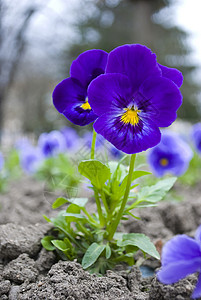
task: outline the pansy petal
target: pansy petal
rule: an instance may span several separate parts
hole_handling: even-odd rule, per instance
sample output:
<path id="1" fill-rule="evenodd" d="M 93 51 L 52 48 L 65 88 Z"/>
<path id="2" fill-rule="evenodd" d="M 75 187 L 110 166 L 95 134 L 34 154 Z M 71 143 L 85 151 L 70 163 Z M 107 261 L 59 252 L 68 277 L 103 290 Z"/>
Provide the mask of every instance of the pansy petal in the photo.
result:
<path id="1" fill-rule="evenodd" d="M 132 85 L 133 91 L 135 93 L 146 78 L 150 76 L 160 76 L 162 72 L 157 63 L 156 59 L 156 55 L 149 49 L 145 46 L 137 44 L 133 44 L 131 45 L 125 45 L 118 47 L 112 51 L 110 53 L 108 57 L 108 63 L 106 69 L 106 73 L 120 73 L 128 76 L 130 81 Z"/>
<path id="2" fill-rule="evenodd" d="M 139 90 L 139 93 L 136 100 L 138 101 L 138 109 L 142 109 L 144 113 L 148 116 L 149 115 L 151 119 L 155 122 L 157 126 L 162 127 L 166 127 L 172 124 L 172 123 L 177 117 L 176 113 L 177 109 L 181 106 L 182 102 L 182 96 L 180 91 L 176 85 L 170 80 L 166 78 L 160 77 L 153 77 L 146 80 L 141 86 Z"/>
<path id="3" fill-rule="evenodd" d="M 201 274 L 199 274 L 197 283 L 192 295 L 191 298 L 196 299 L 196 298 L 200 298 L 201 296 Z"/>
<path id="4" fill-rule="evenodd" d="M 69 78 L 62 81 L 62 82 L 57 85 L 53 93 L 53 102 L 56 109 L 72 122 L 77 125 L 83 126 L 88 124 L 94 121 L 97 117 L 91 109 L 86 109 L 86 110 L 80 107 L 85 103 L 86 95 L 87 97 L 87 92 L 85 88 L 81 85 L 79 81 L 73 78 Z"/>
<path id="5" fill-rule="evenodd" d="M 181 261 L 189 261 L 198 257 L 200 257 L 201 259 L 201 253 L 199 245 L 197 241 L 191 238 L 186 235 L 178 235 L 167 242 L 163 248 L 162 253 L 162 266 L 164 266 Z"/>
<path id="6" fill-rule="evenodd" d="M 157 276 L 158 280 L 165 284 L 171 284 L 176 282 L 184 278 L 189 275 L 198 271 L 201 269 L 201 257 L 197 258 L 195 258 L 191 260 L 186 260 L 180 261 L 170 264 L 167 265 L 163 267 L 162 268 L 157 274 Z"/>
<path id="7" fill-rule="evenodd" d="M 125 124 L 121 121 L 121 117 L 110 113 L 106 113 L 108 114 L 103 115 L 98 118 L 94 124 L 94 128 L 96 132 L 102 135 L 118 149 L 128 154 L 137 153 L 145 150 L 149 148 L 154 146 L 160 142 L 160 137 L 161 137 L 159 129 L 149 120 L 143 118 L 143 122 L 140 120 L 138 125 Z"/>
<path id="8" fill-rule="evenodd" d="M 130 101 L 132 94 L 130 83 L 127 77 L 123 75 L 119 74 L 104 74 L 93 80 L 89 86 L 88 91 L 88 97 L 89 103 L 95 113 L 99 116 L 106 113 L 106 111 L 109 111 L 127 107 Z"/>
<path id="9" fill-rule="evenodd" d="M 162 76 L 167 78 L 171 80 L 179 87 L 182 85 L 183 81 L 183 77 L 182 73 L 178 70 L 174 68 L 171 68 L 158 64 L 161 69 L 162 72 Z"/>
<path id="10" fill-rule="evenodd" d="M 67 78 L 58 84 L 55 88 L 53 92 L 53 103 L 57 110 L 61 113 L 66 110 L 70 105 L 70 108 L 73 104 L 73 106 L 82 105 L 85 101 L 85 99 L 87 95 L 87 90 L 82 86 L 78 80 L 71 78 Z"/>
<path id="11" fill-rule="evenodd" d="M 78 56 L 78 58 L 72 63 L 70 71 L 70 76 L 75 78 L 79 80 L 82 84 L 86 88 L 90 82 L 95 78 L 101 74 L 103 74 L 105 71 L 107 61 L 108 53 L 102 50 L 94 49 L 95 50 L 90 50 L 86 51 Z"/>
<path id="12" fill-rule="evenodd" d="M 197 229 L 195 233 L 195 238 L 198 243 L 200 243 L 200 247 L 201 245 L 201 224 Z"/>

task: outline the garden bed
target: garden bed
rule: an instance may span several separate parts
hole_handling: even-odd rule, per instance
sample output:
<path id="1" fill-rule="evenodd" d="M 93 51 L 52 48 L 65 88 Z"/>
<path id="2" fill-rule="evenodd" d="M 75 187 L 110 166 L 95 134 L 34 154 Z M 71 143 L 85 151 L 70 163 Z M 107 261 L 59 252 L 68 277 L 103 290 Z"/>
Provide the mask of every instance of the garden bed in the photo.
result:
<path id="1" fill-rule="evenodd" d="M 189 299 L 196 282 L 196 275 L 192 275 L 171 286 L 159 283 L 154 275 L 143 277 L 141 271 L 136 265 L 129 270 L 125 270 L 121 265 L 112 271 L 108 271 L 104 277 L 88 274 L 77 262 L 58 261 L 54 253 L 47 251 L 41 247 L 40 240 L 49 231 L 51 226 L 45 221 L 42 215 L 46 214 L 49 218 L 58 212 L 52 210 L 51 205 L 58 195 L 44 191 L 44 184 L 29 178 L 25 178 L 12 184 L 6 194 L 0 194 L 0 299 L 62 299 L 68 300 L 83 299 L 109 299 L 157 299 L 175 299 L 179 300 Z M 177 234 L 185 233 L 193 236 L 195 230 L 201 223 L 201 185 L 193 188 L 182 186 L 177 183 L 174 189 L 184 200 L 179 202 L 161 202 L 157 207 L 134 211 L 142 219 L 125 221 L 121 230 L 128 232 L 134 232 L 145 233 L 155 244 L 159 252 L 167 240 Z M 151 257 L 141 264 L 154 271 L 161 266 L 159 262 Z M 136 258 L 137 262 L 144 260 L 139 253 Z"/>

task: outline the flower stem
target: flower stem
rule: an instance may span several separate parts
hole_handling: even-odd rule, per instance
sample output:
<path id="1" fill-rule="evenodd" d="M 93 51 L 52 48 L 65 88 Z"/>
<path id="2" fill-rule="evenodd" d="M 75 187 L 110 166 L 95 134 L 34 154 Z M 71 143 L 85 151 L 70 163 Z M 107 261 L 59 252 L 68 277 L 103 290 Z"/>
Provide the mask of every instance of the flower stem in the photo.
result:
<path id="1" fill-rule="evenodd" d="M 93 134 L 91 148 L 91 159 L 94 159 L 95 155 L 95 150 L 96 138 L 97 134 L 93 128 Z"/>
<path id="2" fill-rule="evenodd" d="M 105 223 L 105 221 L 102 211 L 101 204 L 98 193 L 95 189 L 94 192 L 97 208 L 98 214 L 99 216 L 100 226 L 103 227 Z"/>
<path id="3" fill-rule="evenodd" d="M 108 236 L 108 240 L 111 240 L 113 237 L 115 233 L 121 219 L 123 215 L 124 211 L 128 198 L 130 190 L 130 188 L 132 180 L 132 176 L 134 168 L 135 161 L 136 155 L 137 154 L 133 154 L 131 155 L 129 171 L 128 176 L 126 188 L 123 200 L 121 206 L 117 215 L 114 222 L 111 225 L 111 229 Z"/>

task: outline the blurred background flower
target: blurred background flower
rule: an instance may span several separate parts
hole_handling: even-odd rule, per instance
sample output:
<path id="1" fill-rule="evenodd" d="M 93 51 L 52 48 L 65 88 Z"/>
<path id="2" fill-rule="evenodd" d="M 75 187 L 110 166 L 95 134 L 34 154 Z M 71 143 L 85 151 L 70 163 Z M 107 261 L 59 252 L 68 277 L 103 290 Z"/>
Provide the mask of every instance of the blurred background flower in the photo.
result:
<path id="1" fill-rule="evenodd" d="M 201 153 L 201 123 L 198 123 L 194 125 L 192 129 L 192 138 L 195 149 L 200 155 Z"/>
<path id="2" fill-rule="evenodd" d="M 168 173 L 176 176 L 180 176 L 188 170 L 189 163 L 193 156 L 193 152 L 187 143 L 182 140 L 176 133 L 168 131 L 164 131 L 162 134 L 161 142 L 153 148 L 149 150 L 148 155 L 148 162 L 152 171 L 156 176 L 160 177 Z"/>
<path id="3" fill-rule="evenodd" d="M 42 133 L 39 137 L 38 142 L 38 146 L 45 157 L 49 157 L 65 151 L 66 149 L 66 143 L 64 135 L 59 131 L 58 131 L 55 130 L 48 133 Z"/>

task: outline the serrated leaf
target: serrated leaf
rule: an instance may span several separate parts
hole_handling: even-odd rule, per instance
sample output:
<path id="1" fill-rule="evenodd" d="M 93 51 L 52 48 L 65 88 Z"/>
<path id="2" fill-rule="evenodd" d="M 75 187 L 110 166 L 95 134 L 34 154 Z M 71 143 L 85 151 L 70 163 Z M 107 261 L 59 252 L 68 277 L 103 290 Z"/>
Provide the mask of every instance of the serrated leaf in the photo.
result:
<path id="1" fill-rule="evenodd" d="M 101 254 L 105 248 L 105 245 L 100 245 L 94 242 L 94 243 L 91 244 L 87 250 L 82 260 L 82 265 L 83 269 L 87 269 L 89 267 L 94 264 Z"/>
<path id="2" fill-rule="evenodd" d="M 52 205 L 52 208 L 55 209 L 69 202 L 68 201 L 67 199 L 63 197 L 59 197 L 59 199 L 58 197 Z"/>
<path id="3" fill-rule="evenodd" d="M 51 251 L 55 250 L 55 248 L 53 244 L 52 245 L 52 240 L 55 238 L 52 236 L 45 236 L 45 237 L 41 239 L 41 243 L 44 248 L 49 251 Z"/>
<path id="4" fill-rule="evenodd" d="M 130 233 L 128 234 L 124 234 L 122 240 L 117 242 L 117 245 L 120 247 L 125 247 L 129 245 L 133 246 L 137 246 L 139 249 L 148 254 L 156 258 L 156 259 L 160 259 L 160 256 L 154 245 L 146 235 L 138 233 Z"/>
<path id="5" fill-rule="evenodd" d="M 172 187 L 177 179 L 176 177 L 171 177 L 169 178 L 163 179 L 156 183 L 155 185 L 143 187 L 138 194 L 138 199 L 141 201 L 153 202 L 154 203 L 160 201 L 165 195 Z"/>
<path id="6" fill-rule="evenodd" d="M 90 180 L 93 185 L 99 189 L 101 189 L 106 181 L 110 178 L 110 169 L 104 164 L 97 160 L 86 160 L 84 161 L 83 161 L 79 164 L 78 169 L 80 173 L 81 174 Z"/>

